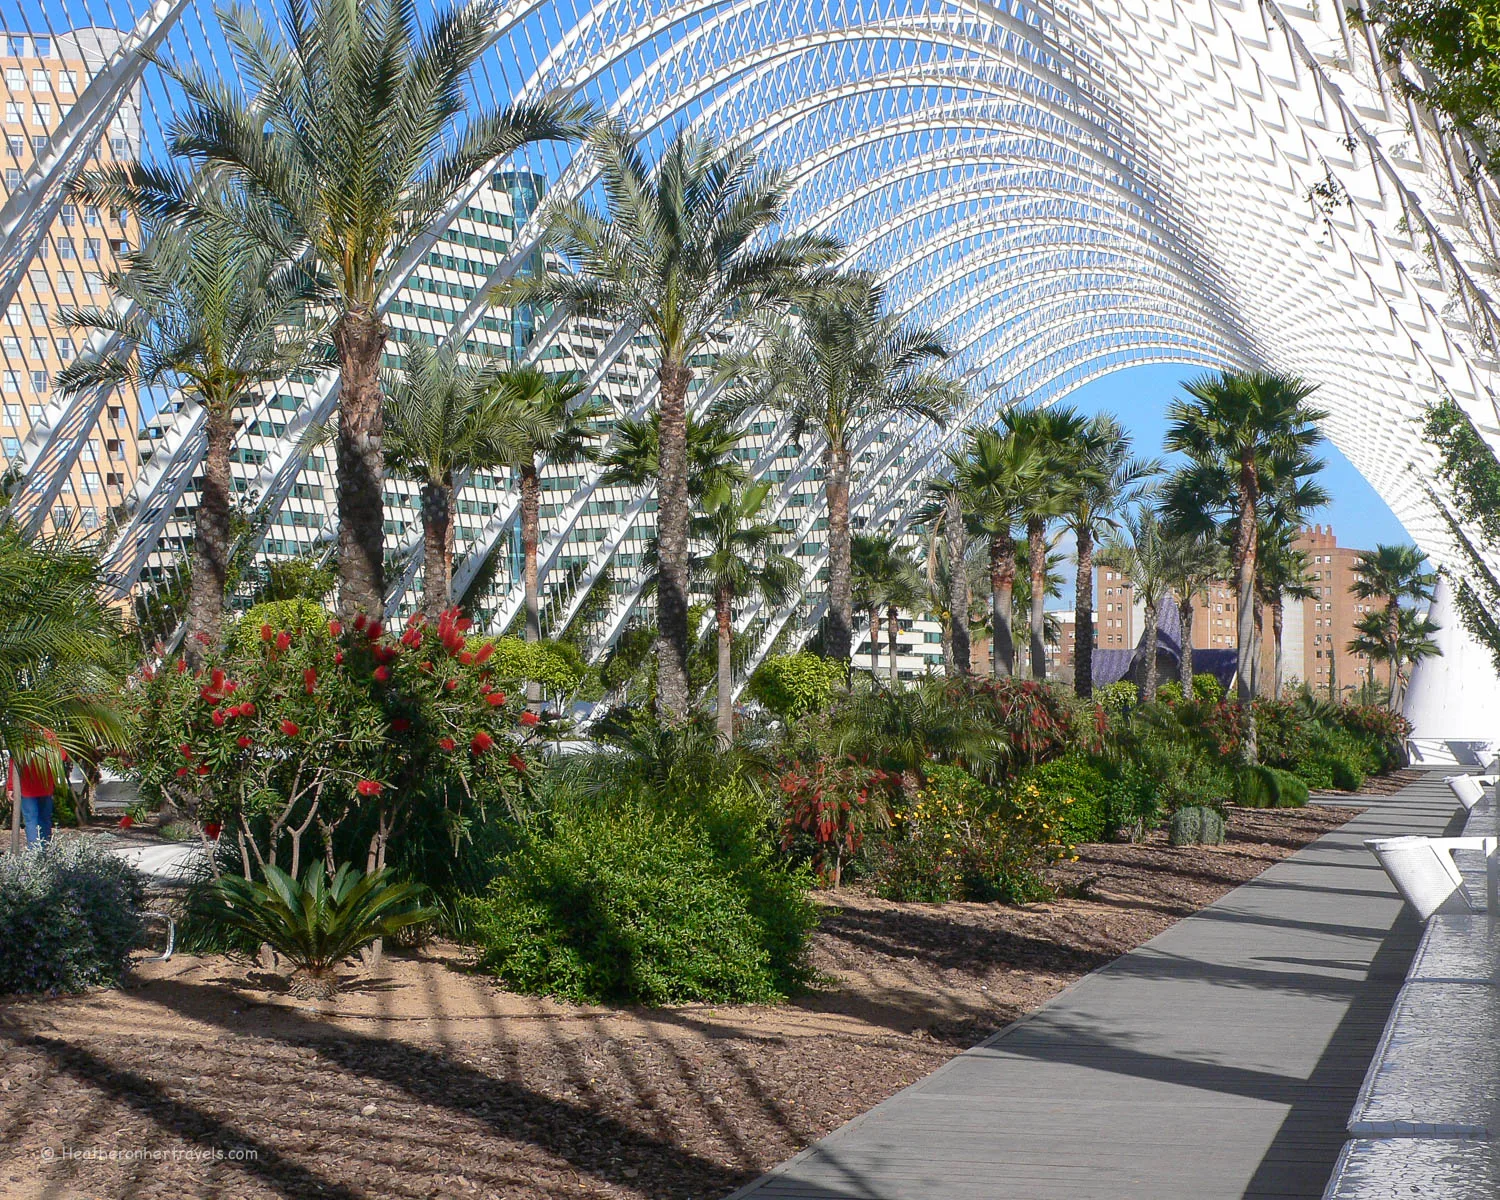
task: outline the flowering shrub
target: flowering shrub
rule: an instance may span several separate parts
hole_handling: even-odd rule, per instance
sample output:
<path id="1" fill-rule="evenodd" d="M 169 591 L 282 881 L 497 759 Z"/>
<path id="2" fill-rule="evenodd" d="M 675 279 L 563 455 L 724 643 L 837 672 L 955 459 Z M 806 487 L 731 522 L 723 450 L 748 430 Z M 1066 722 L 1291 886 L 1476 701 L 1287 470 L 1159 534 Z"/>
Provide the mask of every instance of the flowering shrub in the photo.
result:
<path id="1" fill-rule="evenodd" d="M 841 886 L 844 865 L 861 847 L 867 834 L 889 822 L 888 792 L 895 781 L 888 773 L 851 760 L 831 763 L 823 758 L 809 767 L 796 766 L 783 772 L 778 785 L 787 805 L 783 833 L 783 849 L 791 849 L 799 832 L 810 835 L 816 846 L 813 863 L 821 878 L 834 888 Z"/>
<path id="2" fill-rule="evenodd" d="M 1094 687 L 1092 695 L 1093 701 L 1114 716 L 1121 716 L 1136 706 L 1138 699 L 1138 690 L 1133 682 L 1125 679 L 1110 684 Z"/>
<path id="3" fill-rule="evenodd" d="M 1057 757 L 1073 748 L 1094 751 L 1100 747 L 1109 727 L 1109 714 L 1098 704 L 1078 702 L 1063 690 L 1033 680 L 1004 679 L 976 681 L 969 685 L 968 700 L 1010 745 L 1009 764 L 1013 771 Z"/>
<path id="4" fill-rule="evenodd" d="M 144 798 L 171 803 L 200 822 L 232 832 L 247 871 L 276 861 L 296 876 L 313 846 L 340 860 L 362 848 L 370 872 L 384 867 L 388 843 L 406 829 L 414 813 L 460 836 L 467 807 L 518 794 L 526 763 L 506 697 L 492 682 L 491 650 L 466 648 L 467 622 L 453 609 L 432 626 L 418 615 L 397 638 L 362 617 L 350 628 L 324 614 L 314 627 L 280 628 L 265 620 L 248 640 L 241 629 L 196 672 L 179 660 L 143 673 L 137 685 L 133 761 Z"/>
<path id="5" fill-rule="evenodd" d="M 1411 723 L 1402 715 L 1377 705 L 1341 705 L 1335 709 L 1335 719 L 1343 729 L 1367 742 L 1376 756 L 1380 773 L 1385 773 L 1404 767 L 1408 761 L 1405 746 L 1412 729 Z"/>

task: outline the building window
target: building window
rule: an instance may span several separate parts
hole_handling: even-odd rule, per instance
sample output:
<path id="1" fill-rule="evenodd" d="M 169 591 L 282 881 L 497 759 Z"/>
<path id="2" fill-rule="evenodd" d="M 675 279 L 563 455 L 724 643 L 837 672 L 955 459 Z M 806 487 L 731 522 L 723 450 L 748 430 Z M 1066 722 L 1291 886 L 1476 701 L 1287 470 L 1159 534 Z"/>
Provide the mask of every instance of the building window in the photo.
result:
<path id="1" fill-rule="evenodd" d="M 71 341 L 66 339 L 58 340 L 57 347 L 58 355 L 61 361 L 65 363 L 69 362 L 73 356 L 74 349 Z"/>
<path id="2" fill-rule="evenodd" d="M 96 238 L 84 238 L 84 259 L 91 261 L 98 261 L 100 254 L 100 239 Z"/>
<path id="3" fill-rule="evenodd" d="M 64 69 L 58 73 L 58 87 L 61 92 L 68 93 L 76 93 L 78 84 L 78 72 L 73 69 Z"/>
<path id="4" fill-rule="evenodd" d="M 85 279 L 86 288 L 89 293 L 96 293 L 102 290 L 102 276 L 96 272 L 85 272 Z"/>
<path id="5" fill-rule="evenodd" d="M 7 190 L 13 192 L 21 187 L 22 177 L 20 170 L 16 168 L 7 168 L 5 172 L 5 183 Z"/>
<path id="6" fill-rule="evenodd" d="M 7 459 L 12 459 L 18 455 L 20 451 L 20 440 L 15 437 L 5 437 L 2 442 L 4 454 Z"/>
<path id="7" fill-rule="evenodd" d="M 94 205 L 87 205 L 85 208 L 85 224 L 91 226 L 98 226 L 100 223 L 100 211 L 98 207 Z"/>
<path id="8" fill-rule="evenodd" d="M 35 37 L 33 40 L 33 51 L 35 56 L 41 58 L 46 58 L 50 56 L 51 50 L 51 41 L 50 37 Z"/>
<path id="9" fill-rule="evenodd" d="M 33 68 L 31 79 L 32 90 L 39 92 L 50 90 L 51 84 L 48 71 L 43 68 Z"/>
<path id="10" fill-rule="evenodd" d="M 47 313 L 46 306 L 40 303 L 32 303 L 29 310 L 31 323 L 35 326 L 46 328 L 47 323 Z"/>
<path id="11" fill-rule="evenodd" d="M 49 381 L 47 372 L 43 370 L 33 370 L 31 373 L 31 386 L 33 392 L 44 393 L 48 390 Z"/>
<path id="12" fill-rule="evenodd" d="M 33 124 L 46 127 L 51 121 L 51 105 L 46 103 L 37 103 L 33 105 Z"/>
<path id="13" fill-rule="evenodd" d="M 22 323 L 23 317 L 22 306 L 19 301 L 13 301 L 8 305 L 7 312 L 7 319 L 11 325 L 18 325 Z"/>
<path id="14" fill-rule="evenodd" d="M 12 158 L 18 159 L 25 153 L 25 138 L 21 135 L 8 135 L 6 140 L 8 152 Z"/>
<path id="15" fill-rule="evenodd" d="M 127 140 L 122 137 L 112 137 L 110 140 L 111 152 L 118 159 L 127 159 L 129 156 L 129 146 Z"/>
<path id="16" fill-rule="evenodd" d="M 22 113 L 21 106 L 18 102 L 7 101 L 5 108 L 6 115 L 5 118 L 7 124 L 18 124 L 22 123 Z"/>
<path id="17" fill-rule="evenodd" d="M 47 135 L 33 135 L 32 140 L 33 153 L 38 157 L 42 156 L 47 152 L 50 140 Z"/>
<path id="18" fill-rule="evenodd" d="M 64 236 L 58 239 L 59 257 L 64 260 L 72 260 L 75 256 L 75 248 L 73 238 Z"/>
<path id="19" fill-rule="evenodd" d="M 3 407 L 5 423 L 13 428 L 20 428 L 22 420 L 22 409 L 20 405 L 7 403 Z"/>
<path id="20" fill-rule="evenodd" d="M 20 391 L 19 376 L 19 372 L 12 370 L 5 370 L 0 376 L 0 383 L 3 383 L 3 391 L 10 393 L 17 393 Z"/>
<path id="21" fill-rule="evenodd" d="M 7 67 L 5 73 L 6 88 L 13 90 L 20 90 L 25 87 L 24 72 L 21 67 Z"/>

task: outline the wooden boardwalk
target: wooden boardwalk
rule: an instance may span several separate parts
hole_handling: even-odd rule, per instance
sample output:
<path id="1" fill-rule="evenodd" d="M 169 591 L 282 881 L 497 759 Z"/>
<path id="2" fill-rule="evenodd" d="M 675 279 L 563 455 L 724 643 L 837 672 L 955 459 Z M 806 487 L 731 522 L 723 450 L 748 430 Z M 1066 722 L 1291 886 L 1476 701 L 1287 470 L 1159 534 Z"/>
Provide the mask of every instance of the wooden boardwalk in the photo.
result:
<path id="1" fill-rule="evenodd" d="M 1212 1200 L 1235 1197 L 1321 1197 L 1359 1087 L 1420 931 L 1363 845 L 1363 838 L 1404 833 L 1439 834 L 1456 825 L 1456 802 L 1436 773 L 1389 798 L 1362 801 L 1368 811 L 1059 995 L 1052 1002 L 855 1120 L 739 1193 L 757 1200 Z"/>

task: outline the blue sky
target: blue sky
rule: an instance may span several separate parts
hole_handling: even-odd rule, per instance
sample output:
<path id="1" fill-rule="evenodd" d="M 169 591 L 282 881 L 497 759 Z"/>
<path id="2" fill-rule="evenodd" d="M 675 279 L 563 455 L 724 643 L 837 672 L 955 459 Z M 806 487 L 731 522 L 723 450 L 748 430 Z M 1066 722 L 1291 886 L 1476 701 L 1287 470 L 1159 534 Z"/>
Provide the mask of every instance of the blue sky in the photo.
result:
<path id="1" fill-rule="evenodd" d="M 1103 411 L 1113 411 L 1135 438 L 1137 454 L 1160 456 L 1166 425 L 1163 411 L 1182 381 L 1203 373 L 1201 368 L 1173 365 L 1153 364 L 1122 369 L 1081 387 L 1063 400 L 1087 414 Z M 1382 543 L 1408 543 L 1412 540 L 1390 510 L 1354 467 L 1328 442 L 1320 450 L 1328 465 L 1320 478 L 1332 497 L 1331 503 L 1311 516 L 1311 523 L 1331 524 L 1340 545 L 1363 549 Z M 1049 600 L 1049 608 L 1071 609 L 1073 601 L 1072 560 L 1067 561 L 1064 600 Z M 1071 536 L 1061 548 L 1072 556 Z"/>

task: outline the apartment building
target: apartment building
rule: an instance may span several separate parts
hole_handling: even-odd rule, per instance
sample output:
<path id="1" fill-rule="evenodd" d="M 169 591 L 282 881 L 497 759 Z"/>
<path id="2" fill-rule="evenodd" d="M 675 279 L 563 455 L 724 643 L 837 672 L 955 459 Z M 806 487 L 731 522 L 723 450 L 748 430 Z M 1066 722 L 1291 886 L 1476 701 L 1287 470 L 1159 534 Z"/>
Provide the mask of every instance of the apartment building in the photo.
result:
<path id="1" fill-rule="evenodd" d="M 0 445 L 6 466 L 14 468 L 32 428 L 45 422 L 56 376 L 83 348 L 84 338 L 57 325 L 60 309 L 108 304 L 106 279 L 140 235 L 127 212 L 65 202 L 57 210 L 0 323 Z M 0 59 L 0 102 L 3 106 L 3 152 L 0 159 L 6 197 L 21 187 L 82 90 L 118 47 L 122 34 L 112 29 L 88 28 L 55 35 L 5 34 Z M 129 495 L 138 475 L 141 398 L 133 387 L 121 387 L 109 397 L 99 424 L 84 444 L 47 520 L 51 528 L 91 534 L 103 528 L 110 510 Z M 106 129 L 88 167 L 137 157 L 141 139 L 138 97 L 128 96 Z"/>

